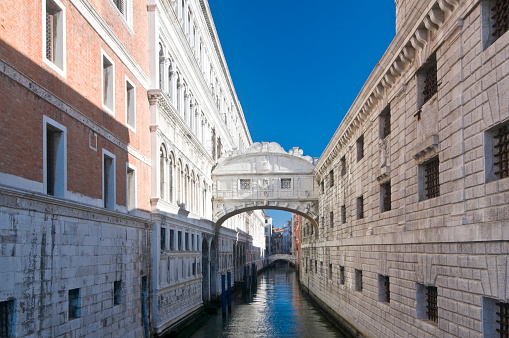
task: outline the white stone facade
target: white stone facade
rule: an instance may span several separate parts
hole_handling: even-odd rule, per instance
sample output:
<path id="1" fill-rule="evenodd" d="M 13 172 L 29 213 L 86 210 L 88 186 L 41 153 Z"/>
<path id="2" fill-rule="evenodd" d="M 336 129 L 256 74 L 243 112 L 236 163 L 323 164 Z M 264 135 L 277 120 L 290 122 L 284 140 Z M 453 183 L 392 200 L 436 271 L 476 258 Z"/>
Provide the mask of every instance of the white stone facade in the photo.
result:
<path id="1" fill-rule="evenodd" d="M 496 335 L 498 303 L 508 303 L 507 263 L 509 252 L 509 178 L 493 174 L 498 170 L 494 134 L 509 122 L 508 32 L 495 40 L 491 35 L 493 1 L 402 1 L 397 1 L 397 35 L 367 81 L 317 164 L 315 175 L 321 182 L 319 229 L 303 226 L 301 281 L 337 318 L 354 326 L 359 333 L 371 337 L 420 336 L 453 337 L 491 337 Z"/>

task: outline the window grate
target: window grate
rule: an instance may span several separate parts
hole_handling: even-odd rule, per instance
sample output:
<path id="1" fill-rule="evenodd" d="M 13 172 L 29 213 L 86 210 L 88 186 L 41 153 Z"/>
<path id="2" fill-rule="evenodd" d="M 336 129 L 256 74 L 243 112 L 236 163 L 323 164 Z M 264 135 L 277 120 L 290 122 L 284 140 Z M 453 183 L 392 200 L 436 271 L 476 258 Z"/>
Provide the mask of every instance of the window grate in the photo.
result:
<path id="1" fill-rule="evenodd" d="M 496 322 L 500 325 L 499 326 L 496 331 L 500 334 L 500 338 L 509 338 L 509 303 L 502 303 L 496 303 L 496 304 L 499 308 L 499 312 L 496 313 L 498 317 L 497 321 Z"/>
<path id="2" fill-rule="evenodd" d="M 437 298 L 438 294 L 437 289 L 437 287 L 429 286 L 426 288 L 427 302 L 427 312 L 428 320 L 435 322 L 438 322 L 438 315 Z"/>
<path id="3" fill-rule="evenodd" d="M 427 102 L 433 95 L 437 93 L 438 89 L 437 72 L 437 67 L 436 62 L 433 62 L 433 64 L 426 72 L 426 74 L 424 82 L 424 87 L 423 91 L 424 99 L 423 103 Z"/>
<path id="4" fill-rule="evenodd" d="M 282 178 L 281 181 L 281 189 L 283 190 L 287 190 L 291 189 L 291 179 L 289 178 Z"/>
<path id="5" fill-rule="evenodd" d="M 499 170 L 494 173 L 500 178 L 504 178 L 509 177 L 509 127 L 506 125 L 499 128 L 495 138 L 497 142 L 494 147 L 498 152 L 494 154 L 496 160 L 494 164 L 498 166 Z"/>
<path id="6" fill-rule="evenodd" d="M 251 180 L 249 179 L 240 179 L 240 189 L 243 190 L 250 190 L 250 186 Z"/>
<path id="7" fill-rule="evenodd" d="M 491 19 L 494 20 L 493 31 L 492 35 L 496 38 L 500 37 L 509 30 L 509 0 L 497 0 L 494 7 L 491 9 L 493 13 Z"/>
<path id="8" fill-rule="evenodd" d="M 428 199 L 440 196 L 439 170 L 439 161 L 438 156 L 425 164 L 425 171 L 426 197 Z"/>

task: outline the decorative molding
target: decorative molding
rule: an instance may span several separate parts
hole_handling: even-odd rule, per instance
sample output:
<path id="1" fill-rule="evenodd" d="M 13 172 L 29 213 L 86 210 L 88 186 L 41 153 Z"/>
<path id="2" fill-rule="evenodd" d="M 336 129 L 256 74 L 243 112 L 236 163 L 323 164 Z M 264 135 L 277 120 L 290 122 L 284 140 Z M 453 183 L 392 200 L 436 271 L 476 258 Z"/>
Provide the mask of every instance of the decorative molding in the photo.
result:
<path id="1" fill-rule="evenodd" d="M 439 139 L 438 135 L 432 135 L 422 142 L 417 145 L 414 150 L 415 155 L 413 156 L 420 165 L 437 154 L 438 150 Z"/>

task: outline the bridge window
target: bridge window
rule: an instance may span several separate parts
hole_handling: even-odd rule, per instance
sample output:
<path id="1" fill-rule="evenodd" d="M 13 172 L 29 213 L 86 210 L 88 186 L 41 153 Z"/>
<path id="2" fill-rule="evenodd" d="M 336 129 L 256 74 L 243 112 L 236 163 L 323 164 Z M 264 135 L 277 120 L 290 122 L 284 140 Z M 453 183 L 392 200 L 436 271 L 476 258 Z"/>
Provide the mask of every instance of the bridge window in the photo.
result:
<path id="1" fill-rule="evenodd" d="M 287 190 L 291 189 L 292 178 L 282 178 L 281 181 L 281 189 L 283 190 Z"/>
<path id="2" fill-rule="evenodd" d="M 251 179 L 240 179 L 240 190 L 250 190 L 251 188 Z"/>

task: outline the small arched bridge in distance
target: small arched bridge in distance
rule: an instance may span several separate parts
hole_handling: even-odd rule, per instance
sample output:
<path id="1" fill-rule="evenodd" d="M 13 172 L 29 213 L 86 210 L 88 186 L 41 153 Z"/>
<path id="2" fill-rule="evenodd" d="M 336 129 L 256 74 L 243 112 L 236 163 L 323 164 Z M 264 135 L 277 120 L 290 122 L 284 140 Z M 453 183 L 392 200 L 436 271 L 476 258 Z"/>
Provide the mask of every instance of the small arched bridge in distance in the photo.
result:
<path id="1" fill-rule="evenodd" d="M 269 265 L 277 261 L 282 261 L 289 262 L 294 265 L 296 264 L 296 256 L 288 254 L 275 254 L 266 257 L 267 263 Z"/>
<path id="2" fill-rule="evenodd" d="M 298 214 L 306 218 L 313 226 L 318 227 L 318 184 L 314 178 L 313 172 L 317 160 L 307 156 L 303 156 L 303 151 L 298 148 L 294 148 L 287 152 L 276 142 L 253 143 L 245 152 L 231 151 L 221 158 L 212 172 L 213 188 L 213 219 L 216 224 L 216 234 L 223 222 L 233 216 L 248 211 L 259 209 L 273 209 L 282 210 Z"/>

